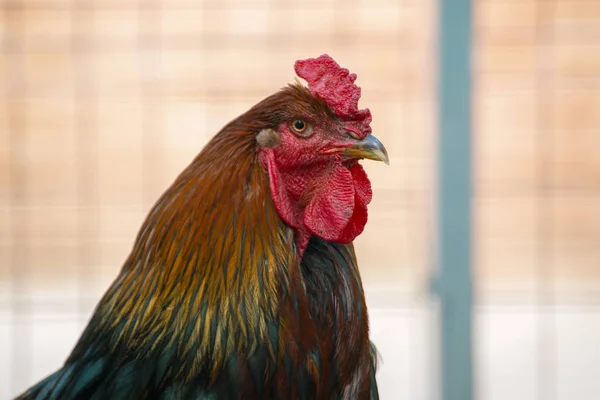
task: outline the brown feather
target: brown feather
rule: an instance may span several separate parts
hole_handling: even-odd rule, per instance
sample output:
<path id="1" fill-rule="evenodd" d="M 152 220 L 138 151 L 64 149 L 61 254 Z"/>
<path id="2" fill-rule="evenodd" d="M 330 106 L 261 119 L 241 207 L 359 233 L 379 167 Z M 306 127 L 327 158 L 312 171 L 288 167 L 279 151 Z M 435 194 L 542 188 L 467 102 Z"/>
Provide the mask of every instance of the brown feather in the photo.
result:
<path id="1" fill-rule="evenodd" d="M 337 118 L 324 102 L 314 97 L 303 86 L 293 85 L 267 98 L 224 127 L 177 178 L 156 203 L 143 224 L 121 272 L 98 305 L 91 320 L 63 369 L 49 381 L 57 398 L 78 398 L 81 390 L 120 399 L 144 393 L 143 399 L 175 392 L 181 399 L 209 395 L 221 398 L 307 399 L 370 398 L 377 390 L 371 379 L 371 357 L 366 306 L 352 245 L 340 245 L 312 238 L 301 260 L 298 254 L 294 232 L 279 216 L 272 200 L 268 176 L 258 158 L 258 146 L 277 144 L 269 130 L 299 115 L 315 115 L 331 119 Z M 56 385 L 63 378 L 68 379 L 60 389 Z M 40 386 L 31 391 L 47 390 Z"/>

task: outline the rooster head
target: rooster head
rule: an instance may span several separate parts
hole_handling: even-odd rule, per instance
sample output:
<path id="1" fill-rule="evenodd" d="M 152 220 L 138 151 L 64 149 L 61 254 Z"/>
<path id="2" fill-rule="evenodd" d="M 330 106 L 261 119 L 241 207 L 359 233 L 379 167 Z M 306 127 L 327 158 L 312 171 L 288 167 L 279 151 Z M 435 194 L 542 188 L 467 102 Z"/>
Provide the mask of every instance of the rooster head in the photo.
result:
<path id="1" fill-rule="evenodd" d="M 371 184 L 359 160 L 370 159 L 388 163 L 387 151 L 380 141 L 370 133 L 371 114 L 369 110 L 357 108 L 361 90 L 355 83 L 356 75 L 341 67 L 327 54 L 317 58 L 297 61 L 295 67 L 296 74 L 309 85 L 293 84 L 255 106 L 255 111 L 271 123 L 258 131 L 256 138 L 259 159 L 268 173 L 272 197 L 276 208 L 282 219 L 296 231 L 300 253 L 304 248 L 313 234 L 326 240 L 341 243 L 350 243 L 362 232 L 367 221 L 367 208 L 372 196 Z"/>

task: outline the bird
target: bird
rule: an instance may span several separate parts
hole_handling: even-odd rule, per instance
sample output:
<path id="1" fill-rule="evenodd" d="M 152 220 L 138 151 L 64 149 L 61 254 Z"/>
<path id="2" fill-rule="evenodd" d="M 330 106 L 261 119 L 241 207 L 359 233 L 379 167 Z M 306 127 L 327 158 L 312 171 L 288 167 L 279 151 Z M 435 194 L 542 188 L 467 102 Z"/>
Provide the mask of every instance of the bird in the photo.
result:
<path id="1" fill-rule="evenodd" d="M 379 399 L 376 374 L 380 357 L 370 337 L 368 311 L 353 242 L 364 230 L 373 193 L 361 160 L 390 162 L 386 148 L 371 132 L 371 110 L 357 108 L 362 89 L 354 83 L 357 77 L 327 54 L 294 62 L 296 80 L 255 104 L 216 133 L 159 198 L 148 213 L 119 272 L 95 308 L 83 332 L 62 367 L 18 396 L 17 400 L 86 399 L 302 399 Z"/>

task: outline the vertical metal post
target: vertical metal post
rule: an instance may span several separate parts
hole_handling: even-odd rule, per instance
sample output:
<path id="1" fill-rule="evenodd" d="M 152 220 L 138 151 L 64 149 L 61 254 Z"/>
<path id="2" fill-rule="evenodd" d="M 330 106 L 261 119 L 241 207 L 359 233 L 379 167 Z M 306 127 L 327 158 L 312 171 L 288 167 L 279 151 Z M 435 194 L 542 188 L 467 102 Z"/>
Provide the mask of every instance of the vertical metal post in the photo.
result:
<path id="1" fill-rule="evenodd" d="M 440 348 L 441 354 L 441 399 L 446 400 L 471 400 L 473 396 L 472 351 L 472 314 L 471 249 L 471 53 L 471 0 L 439 0 L 438 13 L 439 17 L 438 34 L 438 107 L 437 174 L 437 258 L 438 274 L 436 278 L 435 287 L 440 300 L 441 326 Z"/>

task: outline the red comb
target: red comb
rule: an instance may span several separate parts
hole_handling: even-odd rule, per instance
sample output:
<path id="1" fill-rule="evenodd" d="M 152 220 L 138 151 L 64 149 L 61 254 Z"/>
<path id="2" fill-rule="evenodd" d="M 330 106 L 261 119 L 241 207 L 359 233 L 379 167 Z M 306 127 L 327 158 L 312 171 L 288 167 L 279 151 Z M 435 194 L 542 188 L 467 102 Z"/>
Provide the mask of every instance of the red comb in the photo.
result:
<path id="1" fill-rule="evenodd" d="M 294 68 L 297 75 L 307 81 L 311 93 L 323 99 L 336 114 L 343 118 L 348 120 L 347 128 L 362 138 L 371 132 L 370 123 L 372 119 L 369 109 L 358 110 L 358 101 L 361 95 L 361 88 L 353 83 L 357 76 L 353 73 L 349 73 L 348 69 L 340 67 L 329 55 L 324 54 L 317 58 L 296 61 Z"/>

